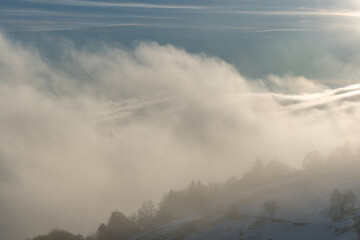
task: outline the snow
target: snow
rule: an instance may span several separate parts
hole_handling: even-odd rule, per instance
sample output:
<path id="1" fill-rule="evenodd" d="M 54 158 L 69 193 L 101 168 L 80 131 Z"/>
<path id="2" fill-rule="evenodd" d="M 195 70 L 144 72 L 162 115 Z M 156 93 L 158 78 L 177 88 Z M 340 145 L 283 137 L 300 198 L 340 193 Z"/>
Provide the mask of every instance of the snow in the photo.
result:
<path id="1" fill-rule="evenodd" d="M 341 172 L 337 175 L 333 172 L 324 172 L 320 174 L 303 174 L 273 182 L 251 190 L 235 192 L 212 204 L 207 204 L 205 210 L 199 211 L 194 210 L 185 217 L 141 235 L 135 236 L 132 240 L 145 240 L 156 239 L 217 240 L 230 239 L 243 240 L 247 239 L 256 240 L 331 240 L 335 239 L 346 240 L 355 240 L 360 238 L 354 230 L 355 218 L 351 214 L 338 222 L 331 222 L 326 211 L 329 206 L 329 195 L 336 186 L 342 189 L 353 189 L 356 194 L 360 188 L 355 184 L 360 180 L 358 175 L 353 172 Z M 275 200 L 281 205 L 274 219 L 269 218 L 263 208 L 263 202 L 270 199 Z M 237 207 L 236 216 L 229 217 L 228 211 L 234 203 Z"/>

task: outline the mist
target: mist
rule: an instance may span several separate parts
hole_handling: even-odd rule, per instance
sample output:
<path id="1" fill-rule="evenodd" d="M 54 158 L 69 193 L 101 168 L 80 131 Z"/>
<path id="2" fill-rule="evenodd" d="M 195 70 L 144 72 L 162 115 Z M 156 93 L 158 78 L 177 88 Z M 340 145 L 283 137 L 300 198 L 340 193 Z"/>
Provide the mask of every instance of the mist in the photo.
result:
<path id="1" fill-rule="evenodd" d="M 204 54 L 195 54 L 171 45 L 160 45 L 154 42 L 142 42 L 131 48 L 107 44 L 89 44 L 81 48 L 76 48 L 69 39 L 52 43 L 61 52 L 56 59 L 51 59 L 34 46 L 13 39 L 1 33 L 0 38 L 0 183 L 0 237 L 6 239 L 20 239 L 47 231 L 54 227 L 60 227 L 76 233 L 86 234 L 93 231 L 115 208 L 130 214 L 145 199 L 158 199 L 171 188 L 182 188 L 194 179 L 205 182 L 222 181 L 231 176 L 239 176 L 249 169 L 257 157 L 266 161 L 276 158 L 295 168 L 299 167 L 306 153 L 315 149 L 326 156 L 335 148 L 347 142 L 357 145 L 360 127 L 358 126 L 360 85 L 343 86 L 334 89 L 318 81 L 300 76 L 287 75 L 283 76 L 271 75 L 263 79 L 247 79 L 233 66 L 221 59 Z"/>

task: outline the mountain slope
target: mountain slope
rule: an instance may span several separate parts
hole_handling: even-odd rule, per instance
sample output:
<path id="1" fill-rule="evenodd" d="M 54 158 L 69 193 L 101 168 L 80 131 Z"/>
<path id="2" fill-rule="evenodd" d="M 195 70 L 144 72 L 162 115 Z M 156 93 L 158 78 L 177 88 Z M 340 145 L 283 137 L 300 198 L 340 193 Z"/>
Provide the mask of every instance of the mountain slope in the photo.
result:
<path id="1" fill-rule="evenodd" d="M 359 195 L 360 190 L 356 183 L 360 180 L 357 173 L 357 168 L 349 166 L 342 168 L 331 168 L 320 171 L 297 173 L 263 185 L 246 190 L 235 192 L 230 196 L 226 196 L 217 202 L 191 209 L 181 218 L 151 231 L 134 236 L 131 240 L 185 239 L 189 240 L 202 239 L 214 240 L 226 239 L 243 240 L 248 239 L 259 240 L 263 239 L 268 240 L 303 240 L 332 239 L 353 240 L 360 239 L 357 233 L 359 226 L 359 212 L 355 211 L 347 215 L 340 221 L 332 222 L 328 215 L 329 195 L 334 188 L 345 189 L 352 189 L 355 195 Z M 263 206 L 264 202 L 272 198 L 279 204 L 279 208 L 274 218 L 270 218 Z"/>

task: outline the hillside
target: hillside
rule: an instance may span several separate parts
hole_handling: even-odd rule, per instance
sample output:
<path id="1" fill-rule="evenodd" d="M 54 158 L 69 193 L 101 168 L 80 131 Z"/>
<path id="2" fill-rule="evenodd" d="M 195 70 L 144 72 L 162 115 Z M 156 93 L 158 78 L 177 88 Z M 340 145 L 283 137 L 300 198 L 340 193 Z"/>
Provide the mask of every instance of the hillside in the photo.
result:
<path id="1" fill-rule="evenodd" d="M 43 240 L 64 239 L 55 237 L 67 234 L 69 240 L 154 240 L 205 239 L 268 240 L 283 239 L 300 240 L 307 239 L 311 240 L 332 239 L 352 240 L 360 239 L 360 213 L 359 206 L 360 186 L 356 183 L 360 182 L 359 169 L 360 153 L 353 150 L 348 143 L 335 150 L 325 159 L 315 152 L 311 152 L 305 157 L 303 167 L 299 169 L 292 169 L 288 166 L 276 160 L 269 161 L 265 164 L 258 159 L 252 168 L 240 178 L 231 178 L 223 183 L 209 183 L 205 185 L 200 182 L 192 182 L 188 187 L 178 190 L 171 190 L 156 204 L 151 200 L 147 200 L 132 214 L 127 216 L 117 210 L 112 212 L 107 222 L 100 224 L 96 232 L 85 237 L 72 235 L 63 231 L 54 230 L 48 234 L 33 240 Z"/>
<path id="2" fill-rule="evenodd" d="M 349 189 L 359 196 L 360 188 L 356 183 L 360 180 L 357 174 L 357 164 L 353 162 L 334 169 L 329 162 L 329 169 L 296 172 L 276 181 L 265 184 L 250 190 L 236 192 L 219 200 L 214 203 L 191 209 L 181 218 L 153 230 L 134 236 L 131 240 L 184 239 L 234 239 L 238 240 L 247 239 L 259 240 L 264 239 L 283 240 L 340 239 L 356 240 L 360 238 L 357 234 L 359 223 L 360 212 L 356 210 L 342 218 L 334 221 L 329 216 L 330 194 L 335 187 L 342 190 Z M 274 218 L 270 217 L 263 207 L 264 202 L 270 199 L 275 200 L 279 205 Z M 355 200 L 356 209 L 359 204 Z"/>

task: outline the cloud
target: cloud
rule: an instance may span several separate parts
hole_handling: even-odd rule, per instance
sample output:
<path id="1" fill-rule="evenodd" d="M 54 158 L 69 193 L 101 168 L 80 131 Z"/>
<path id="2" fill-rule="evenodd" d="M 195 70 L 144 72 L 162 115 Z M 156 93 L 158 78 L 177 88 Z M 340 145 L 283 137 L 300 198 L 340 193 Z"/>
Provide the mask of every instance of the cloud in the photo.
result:
<path id="1" fill-rule="evenodd" d="M 197 10 L 206 9 L 206 7 L 193 5 L 187 5 L 181 4 L 177 5 L 155 4 L 144 3 L 118 2 L 100 2 L 90 1 L 80 0 L 82 1 L 76 0 L 68 0 L 59 2 L 50 0 L 26 0 L 24 1 L 34 2 L 38 2 L 48 4 L 55 4 L 66 5 L 94 7 L 109 7 L 130 8 L 141 8 L 170 9 L 178 9 L 193 10 Z"/>
<path id="2" fill-rule="evenodd" d="M 320 82 L 314 81 L 301 76 L 293 77 L 295 76 L 287 75 L 282 77 L 275 75 L 269 75 L 265 81 L 261 81 L 266 87 L 268 89 L 273 92 L 288 94 L 297 94 L 316 93 L 321 92 L 329 88 Z"/>
<path id="3" fill-rule="evenodd" d="M 277 94 L 273 95 L 278 99 L 278 101 L 285 106 L 284 109 L 288 111 L 304 111 L 308 112 L 310 108 L 311 109 L 333 109 L 337 110 L 341 107 L 345 108 L 352 107 L 359 101 L 360 97 L 360 86 L 357 84 L 341 88 L 324 91 L 323 93 L 318 93 L 314 94 L 287 96 L 288 95 Z"/>
<path id="4" fill-rule="evenodd" d="M 336 11 L 324 9 L 316 9 L 306 10 L 298 9 L 296 10 L 283 10 L 275 11 L 271 10 L 265 11 L 255 11 L 247 10 L 243 11 L 239 10 L 228 11 L 228 13 L 246 15 L 277 16 L 308 16 L 327 17 L 350 17 L 359 18 L 360 16 L 360 12 L 358 11 L 351 11 L 347 10 L 341 11 Z"/>
<path id="5" fill-rule="evenodd" d="M 349 30 L 358 32 L 357 26 L 359 19 L 359 5 L 355 6 L 352 2 L 341 1 L 341 3 L 328 2 L 319 4 L 311 2 L 291 3 L 278 0 L 270 2 L 224 1 L 220 6 L 218 1 L 207 1 L 206 4 L 180 1 L 174 1 L 170 4 L 129 2 L 70 0 L 63 1 L 43 0 L 23 0 L 19 5 L 5 4 L 1 11 L 3 16 L 0 26 L 10 32 L 39 31 L 66 31 L 73 30 L 92 31 L 94 27 L 99 31 L 105 31 L 109 27 L 117 27 L 132 26 L 145 31 L 149 28 L 157 29 L 162 28 L 172 29 L 177 28 L 184 30 L 199 29 L 203 31 L 220 31 L 224 33 L 229 31 L 236 32 L 265 34 L 272 32 L 276 33 L 283 32 L 303 32 L 324 30 L 329 32 Z M 58 8 L 58 6 L 68 6 L 69 8 Z"/>
<path id="6" fill-rule="evenodd" d="M 247 80 L 234 67 L 220 59 L 200 54 L 192 54 L 171 45 L 159 45 L 155 43 L 142 43 L 131 49 L 102 45 L 91 45 L 77 50 L 71 43 L 55 43 L 61 53 L 56 59 L 49 59 L 34 47 L 0 36 L 0 110 L 0 172 L 7 172 L 0 179 L 0 208 L 6 211 L 0 218 L 1 239 L 16 239 L 29 237 L 57 226 L 74 232 L 89 233 L 116 208 L 128 213 L 135 209 L 143 199 L 152 198 L 159 199 L 163 193 L 172 188 L 182 187 L 192 179 L 198 179 L 203 181 L 222 180 L 233 175 L 239 175 L 253 164 L 253 160 L 257 157 L 267 160 L 275 157 L 294 165 L 298 164 L 306 152 L 315 149 L 325 152 L 349 140 L 355 142 L 360 131 L 357 121 L 359 114 L 358 98 L 344 98 L 359 89 L 355 86 L 333 90 L 302 77 L 283 76 L 269 76 L 270 81 L 263 85 Z M 329 109 L 311 107 L 302 112 L 287 110 L 320 99 L 333 107 Z"/>

